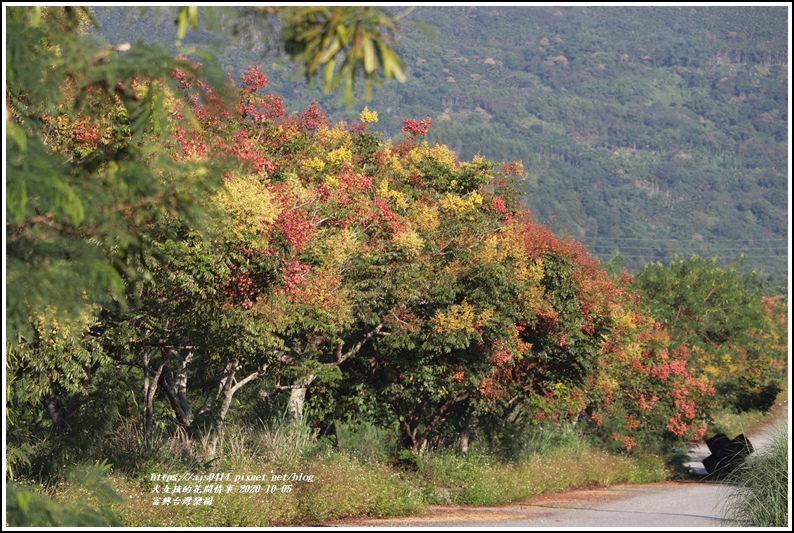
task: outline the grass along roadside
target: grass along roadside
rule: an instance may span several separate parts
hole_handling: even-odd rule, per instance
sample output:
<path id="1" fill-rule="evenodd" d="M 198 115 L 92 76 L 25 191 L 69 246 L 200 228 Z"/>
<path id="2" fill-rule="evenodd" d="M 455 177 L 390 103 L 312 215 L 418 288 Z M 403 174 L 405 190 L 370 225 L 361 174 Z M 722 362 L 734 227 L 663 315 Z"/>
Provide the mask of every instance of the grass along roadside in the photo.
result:
<path id="1" fill-rule="evenodd" d="M 100 446 L 108 458 L 99 463 L 102 476 L 82 475 L 46 488 L 22 481 L 15 486 L 31 495 L 11 494 L 7 501 L 23 503 L 37 510 L 38 525 L 114 525 L 116 516 L 124 526 L 270 526 L 303 525 L 359 517 L 389 517 L 419 514 L 432 504 L 488 506 L 513 503 L 540 494 L 578 488 L 663 481 L 675 476 L 662 457 L 637 454 L 609 454 L 593 446 L 573 430 L 527 431 L 489 448 L 481 444 L 465 455 L 447 451 L 431 451 L 419 457 L 399 452 L 394 432 L 368 425 L 340 425 L 337 449 L 329 441 L 312 442 L 310 427 L 228 426 L 222 454 L 211 464 L 199 462 L 196 458 L 206 456 L 202 441 L 160 436 L 151 451 L 143 450 L 136 431 L 119 431 Z M 198 494 L 194 484 L 176 483 L 191 486 L 191 492 L 164 494 L 164 482 L 156 493 L 151 474 L 180 475 L 186 472 L 200 474 L 220 472 L 232 475 L 301 473 L 313 479 L 292 483 L 289 490 L 281 490 L 287 483 L 251 482 L 246 485 L 260 489 L 243 493 L 239 482 L 227 493 L 226 484 L 203 482 Z M 731 435 L 768 425 L 775 415 L 717 413 L 713 432 L 722 431 Z M 778 455 L 766 462 L 777 466 L 747 471 L 748 495 L 758 487 L 788 487 L 779 481 L 781 459 Z M 779 509 L 767 520 L 745 505 L 760 500 L 763 496 L 749 496 L 735 505 L 734 519 L 742 523 L 764 523 L 780 519 Z M 777 411 L 788 396 L 786 390 L 778 397 Z M 20 519 L 32 519 L 31 512 L 16 513 Z M 205 493 L 207 485 L 216 485 L 211 496 Z M 276 493 L 265 490 L 269 485 L 278 485 Z M 124 500 L 114 503 L 114 492 Z M 164 497 L 172 498 L 169 505 L 164 505 Z M 54 499 L 37 498 L 37 493 Z"/>
<path id="2" fill-rule="evenodd" d="M 774 407 L 760 420 L 748 428 L 751 439 L 755 436 L 761 437 L 762 445 L 743 465 L 729 476 L 728 481 L 736 485 L 736 489 L 728 500 L 724 509 L 725 517 L 737 525 L 757 527 L 782 527 L 789 526 L 788 504 L 789 498 L 789 442 L 788 433 L 790 421 L 787 417 L 788 390 L 784 390 L 778 396 Z"/>
<path id="3" fill-rule="evenodd" d="M 78 485 L 60 485 L 47 492 L 66 505 L 87 505 L 96 509 L 108 508 L 115 512 L 125 526 L 193 527 L 198 526 L 273 526 L 304 525 L 356 517 L 386 517 L 419 514 L 432 504 L 448 503 L 485 506 L 516 502 L 538 494 L 582 487 L 662 481 L 671 475 L 661 457 L 608 454 L 575 438 L 568 438 L 565 445 L 556 447 L 538 444 L 539 450 L 527 449 L 517 460 L 508 460 L 475 450 L 465 455 L 448 452 L 428 452 L 415 462 L 402 462 L 386 455 L 384 446 L 371 441 L 374 437 L 385 443 L 384 435 L 366 427 L 368 447 L 357 441 L 357 449 L 346 448 L 341 442 L 338 449 L 322 444 L 277 451 L 266 438 L 279 438 L 278 447 L 285 446 L 282 434 L 237 435 L 228 440 L 223 456 L 209 468 L 192 465 L 189 470 L 197 474 L 217 472 L 239 475 L 263 475 L 303 474 L 302 480 L 291 482 L 252 481 L 215 483 L 211 481 L 166 483 L 151 480 L 151 474 L 158 470 L 157 465 L 150 465 L 145 474 L 133 475 L 116 470 L 108 475 L 107 481 L 123 499 L 123 503 L 104 504 L 103 496 Z M 175 463 L 163 464 L 161 474 L 181 476 L 185 470 Z M 207 485 L 219 486 L 220 493 L 205 493 Z M 164 506 L 166 496 L 172 500 Z M 267 489 L 276 486 L 274 493 Z"/>
<path id="4" fill-rule="evenodd" d="M 526 432 L 510 442 L 509 450 L 500 442 L 492 451 L 482 443 L 475 443 L 468 455 L 447 451 L 430 451 L 418 457 L 400 452 L 393 432 L 368 425 L 340 425 L 338 448 L 328 441 L 312 442 L 308 427 L 230 427 L 224 442 L 223 454 L 210 464 L 196 461 L 202 454 L 201 443 L 163 437 L 145 461 L 134 437 L 121 432 L 105 449 L 112 450 L 104 480 L 124 501 L 109 502 L 106 492 L 78 483 L 62 483 L 46 489 L 35 488 L 71 509 L 88 508 L 113 511 L 125 526 L 193 527 L 198 526 L 281 526 L 314 524 L 359 517 L 390 517 L 420 514 L 430 505 L 447 504 L 491 506 L 518 502 L 539 494 L 578 488 L 664 481 L 675 475 L 662 457 L 637 454 L 607 454 L 573 431 L 559 430 Z M 215 472 L 231 474 L 231 482 L 170 483 L 169 493 L 164 493 L 166 483 L 151 480 L 153 474 L 182 476 L 186 471 L 200 475 Z M 272 481 L 272 475 L 304 474 L 297 482 Z M 234 475 L 264 475 L 268 480 L 234 482 Z M 757 421 L 757 413 L 734 418 L 744 428 Z M 180 485 L 180 493 L 174 492 L 174 485 Z"/>
<path id="5" fill-rule="evenodd" d="M 728 480 L 737 486 L 727 501 L 724 511 L 725 517 L 739 526 L 764 527 L 788 527 L 788 432 L 787 425 L 781 424 L 774 429 L 774 434 L 770 445 L 758 453 L 753 455 L 738 469 L 729 476 Z"/>

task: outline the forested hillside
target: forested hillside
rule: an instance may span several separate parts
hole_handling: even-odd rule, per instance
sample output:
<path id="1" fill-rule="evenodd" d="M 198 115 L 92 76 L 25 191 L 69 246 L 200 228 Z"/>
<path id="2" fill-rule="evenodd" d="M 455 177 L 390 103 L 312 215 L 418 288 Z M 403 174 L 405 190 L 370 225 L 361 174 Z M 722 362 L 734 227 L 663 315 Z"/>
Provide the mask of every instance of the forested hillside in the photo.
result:
<path id="1" fill-rule="evenodd" d="M 432 117 L 432 140 L 447 144 L 464 161 L 479 153 L 495 161 L 523 160 L 527 174 L 524 201 L 538 220 L 581 240 L 604 261 L 617 253 L 632 272 L 648 261 L 668 262 L 673 255 L 719 257 L 724 265 L 744 253 L 747 269 L 757 269 L 772 294 L 787 284 L 788 152 L 788 82 L 787 13 L 785 7 L 499 7 L 418 7 L 403 19 L 404 34 L 396 49 L 407 65 L 407 83 L 390 83 L 375 91 L 370 107 L 380 113 L 379 129 L 389 135 L 400 129 L 402 117 Z M 220 51 L 222 67 L 237 73 L 257 58 L 272 81 L 272 90 L 300 109 L 316 98 L 336 120 L 352 114 L 336 96 L 323 98 L 321 92 L 289 76 L 277 54 L 248 53 L 242 44 Z M 104 35 L 133 41 L 143 35 L 172 42 L 171 20 L 165 16 L 158 27 L 147 17 L 125 18 L 114 9 L 96 11 Z"/>

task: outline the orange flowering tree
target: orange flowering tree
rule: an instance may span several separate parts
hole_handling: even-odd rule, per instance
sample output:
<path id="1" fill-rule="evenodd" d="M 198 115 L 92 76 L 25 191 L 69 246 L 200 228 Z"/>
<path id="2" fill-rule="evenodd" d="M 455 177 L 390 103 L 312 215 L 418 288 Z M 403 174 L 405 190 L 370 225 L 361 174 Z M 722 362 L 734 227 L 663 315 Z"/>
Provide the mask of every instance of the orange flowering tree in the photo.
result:
<path id="1" fill-rule="evenodd" d="M 663 333 L 639 309 L 628 288 L 614 282 L 577 241 L 556 236 L 521 209 L 517 185 L 524 173 L 519 161 L 499 167 L 481 157 L 463 163 L 445 146 L 426 142 L 431 119 L 405 120 L 404 135 L 388 141 L 370 129 L 378 114 L 365 108 L 356 121 L 331 125 L 316 104 L 301 112 L 288 114 L 282 99 L 266 93 L 267 77 L 253 64 L 227 94 L 201 78 L 201 67 L 185 65 L 172 73 L 180 89 L 163 100 L 170 136 L 158 138 L 176 164 L 222 168 L 223 189 L 205 193 L 195 200 L 213 213 L 203 233 L 169 211 L 130 217 L 129 226 L 152 250 L 140 263 L 146 274 L 127 287 L 133 310 L 107 309 L 101 334 L 105 352 L 143 378 L 145 437 L 151 443 L 158 397 L 166 401 L 175 423 L 196 432 L 210 426 L 212 448 L 219 443 L 233 396 L 249 384 L 260 383 L 262 393 L 280 399 L 290 421 L 303 419 L 305 401 L 326 417 L 365 416 L 399 427 L 404 447 L 417 452 L 450 430 L 465 435 L 476 422 L 487 432 L 498 424 L 586 420 L 593 431 L 629 450 L 638 442 L 698 437 L 709 384 L 690 375 L 685 345 L 667 353 Z M 86 140 L 74 132 L 78 148 Z M 209 416 L 212 424 L 196 423 Z"/>
<path id="2" fill-rule="evenodd" d="M 474 419 L 522 420 L 532 422 L 588 417 L 594 430 L 603 434 L 602 418 L 629 420 L 619 438 L 627 450 L 653 427 L 659 440 L 694 436 L 688 427 L 703 417 L 704 399 L 712 390 L 680 368 L 680 355 L 665 376 L 665 354 L 647 349 L 645 367 L 628 364 L 610 350 L 641 344 L 639 326 L 627 329 L 620 319 L 629 315 L 639 323 L 650 321 L 634 309 L 635 302 L 574 240 L 559 239 L 520 210 L 514 182 L 523 173 L 519 162 L 499 169 L 481 157 L 461 164 L 445 146 L 431 146 L 421 138 L 430 123 L 407 122 L 410 138 L 373 148 L 373 137 L 358 124 L 352 151 L 370 181 L 370 222 L 363 230 L 367 245 L 352 256 L 346 278 L 353 294 L 364 295 L 368 327 L 379 328 L 368 344 L 361 346 L 359 356 L 342 365 L 348 398 L 336 398 L 347 408 L 399 425 L 405 447 L 418 452 L 443 429 L 465 431 Z M 362 402 L 362 386 L 381 402 Z M 648 409 L 641 398 L 657 398 Z M 648 368 L 658 368 L 656 377 L 648 377 Z M 367 153 L 361 156 L 361 144 L 366 139 Z M 330 402 L 327 395 L 319 398 L 326 406 Z"/>
<path id="3" fill-rule="evenodd" d="M 636 277 L 635 289 L 644 296 L 645 308 L 664 324 L 671 336 L 670 349 L 683 342 L 689 346 L 694 371 L 705 379 L 714 380 L 717 393 L 715 398 L 718 405 L 738 412 L 753 409 L 766 411 L 773 405 L 785 379 L 787 360 L 787 311 L 784 298 L 763 298 L 752 274 L 741 274 L 738 269 L 740 261 L 721 268 L 716 259 L 707 260 L 693 256 L 686 261 L 674 257 L 667 267 L 658 263 L 646 265 Z"/>

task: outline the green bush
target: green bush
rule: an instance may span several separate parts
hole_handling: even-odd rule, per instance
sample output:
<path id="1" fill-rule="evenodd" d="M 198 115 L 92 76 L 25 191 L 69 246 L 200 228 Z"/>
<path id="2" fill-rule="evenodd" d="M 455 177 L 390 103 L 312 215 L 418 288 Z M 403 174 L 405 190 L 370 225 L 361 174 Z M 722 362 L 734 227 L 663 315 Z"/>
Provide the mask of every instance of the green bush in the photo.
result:
<path id="1" fill-rule="evenodd" d="M 586 439 L 575 427 L 562 427 L 555 425 L 548 425 L 548 427 L 518 423 L 507 423 L 496 431 L 492 443 L 476 443 L 495 456 L 507 461 L 520 461 L 536 454 L 545 455 L 551 455 L 564 451 L 585 451 L 590 445 Z"/>
<path id="2" fill-rule="evenodd" d="M 122 502 L 121 496 L 103 479 L 110 467 L 104 462 L 100 464 L 81 464 L 68 471 L 69 487 L 65 492 L 72 492 L 72 497 L 67 497 L 68 502 L 63 503 L 14 482 L 8 482 L 6 486 L 6 525 L 14 527 L 103 527 L 124 525 L 110 508 L 110 504 Z"/>
<path id="3" fill-rule="evenodd" d="M 408 471 L 417 471 L 421 469 L 423 465 L 422 457 L 408 450 L 400 450 L 397 454 L 396 458 L 391 462 L 397 469 Z"/>

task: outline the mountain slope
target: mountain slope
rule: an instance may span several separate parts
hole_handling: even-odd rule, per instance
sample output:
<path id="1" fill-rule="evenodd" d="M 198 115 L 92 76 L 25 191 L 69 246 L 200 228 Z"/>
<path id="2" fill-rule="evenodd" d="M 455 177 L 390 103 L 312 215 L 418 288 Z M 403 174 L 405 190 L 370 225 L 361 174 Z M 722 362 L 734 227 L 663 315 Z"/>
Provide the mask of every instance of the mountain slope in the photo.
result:
<path id="1" fill-rule="evenodd" d="M 756 269 L 771 293 L 788 284 L 788 58 L 787 9 L 783 7 L 464 7 L 419 7 L 404 19 L 405 34 L 396 48 L 408 67 L 407 83 L 387 83 L 367 105 L 380 114 L 379 128 L 388 135 L 399 135 L 403 118 L 432 117 L 430 139 L 449 145 L 465 161 L 479 153 L 499 163 L 522 159 L 527 173 L 524 201 L 538 220 L 580 239 L 605 262 L 619 252 L 624 265 L 634 272 L 647 261 L 667 261 L 674 253 L 685 258 L 694 253 L 728 262 L 743 254 L 748 268 Z M 271 80 L 270 90 L 285 97 L 292 110 L 304 109 L 315 97 L 337 121 L 352 113 L 334 96 L 325 97 L 299 79 L 292 79 L 277 54 L 265 56 L 227 45 L 218 52 L 222 66 L 237 74 L 255 59 L 261 62 Z M 174 28 L 165 16 L 158 25 L 144 17 L 124 20 L 114 8 L 95 8 L 103 33 L 133 39 L 143 34 L 161 40 Z"/>

